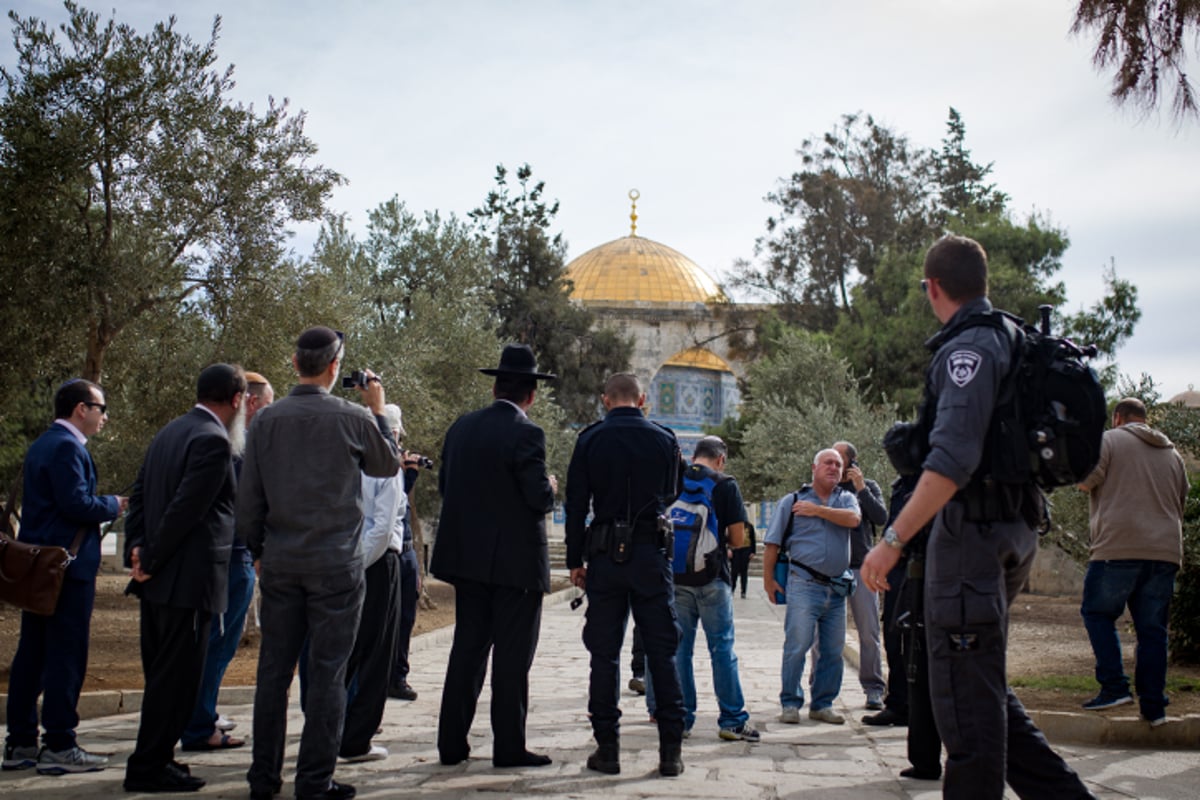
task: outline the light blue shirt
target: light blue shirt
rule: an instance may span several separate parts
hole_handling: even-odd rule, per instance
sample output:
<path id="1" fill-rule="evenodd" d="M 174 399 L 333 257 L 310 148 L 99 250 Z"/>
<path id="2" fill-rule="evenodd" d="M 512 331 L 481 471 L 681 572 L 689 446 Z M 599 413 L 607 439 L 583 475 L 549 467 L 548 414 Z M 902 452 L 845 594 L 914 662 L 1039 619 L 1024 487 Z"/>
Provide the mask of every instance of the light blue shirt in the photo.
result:
<path id="1" fill-rule="evenodd" d="M 802 563 L 823 575 L 833 577 L 841 575 L 848 569 L 850 561 L 850 538 L 854 529 L 837 525 L 832 522 L 816 517 L 794 516 L 791 509 L 796 500 L 805 500 L 836 509 L 846 509 L 861 513 L 855 494 L 835 486 L 827 503 L 823 502 L 811 485 L 806 484 L 796 493 L 789 493 L 780 499 L 770 521 L 764 543 L 781 546 L 787 534 L 786 554 L 790 561 Z"/>

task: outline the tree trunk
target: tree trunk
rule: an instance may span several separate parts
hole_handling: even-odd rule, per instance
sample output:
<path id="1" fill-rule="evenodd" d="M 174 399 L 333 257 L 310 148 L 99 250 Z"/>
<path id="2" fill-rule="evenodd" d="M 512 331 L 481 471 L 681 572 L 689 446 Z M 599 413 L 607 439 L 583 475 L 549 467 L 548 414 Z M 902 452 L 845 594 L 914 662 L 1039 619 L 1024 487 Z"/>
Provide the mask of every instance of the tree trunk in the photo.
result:
<path id="1" fill-rule="evenodd" d="M 424 556 L 425 552 L 425 545 L 423 527 L 413 501 L 413 494 L 409 492 L 409 507 L 411 514 L 411 523 L 413 534 L 413 544 L 418 560 L 418 567 L 421 578 L 421 586 L 419 602 L 419 607 L 428 610 L 437 609 L 437 605 L 429 594 L 427 588 L 427 574 Z"/>

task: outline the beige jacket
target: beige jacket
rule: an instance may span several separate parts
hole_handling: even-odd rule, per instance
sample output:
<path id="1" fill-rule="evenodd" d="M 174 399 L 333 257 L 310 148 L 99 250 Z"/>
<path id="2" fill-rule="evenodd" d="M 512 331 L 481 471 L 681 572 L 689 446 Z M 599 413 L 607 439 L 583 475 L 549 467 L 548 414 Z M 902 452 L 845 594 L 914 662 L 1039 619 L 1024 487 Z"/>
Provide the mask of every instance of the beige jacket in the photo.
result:
<path id="1" fill-rule="evenodd" d="M 1079 487 L 1090 492 L 1090 561 L 1128 559 L 1154 560 L 1182 564 L 1182 518 L 1189 487 L 1183 460 L 1167 436 L 1143 423 L 1135 422 L 1104 432 L 1099 464 Z"/>

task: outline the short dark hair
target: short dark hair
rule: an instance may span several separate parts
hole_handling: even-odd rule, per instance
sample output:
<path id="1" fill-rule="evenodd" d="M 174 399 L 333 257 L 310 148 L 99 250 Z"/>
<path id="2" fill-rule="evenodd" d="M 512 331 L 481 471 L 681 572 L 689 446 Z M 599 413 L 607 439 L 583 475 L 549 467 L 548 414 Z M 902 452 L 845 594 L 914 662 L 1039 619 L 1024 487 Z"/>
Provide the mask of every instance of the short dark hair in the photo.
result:
<path id="1" fill-rule="evenodd" d="M 1133 421 L 1145 421 L 1147 417 L 1147 411 L 1144 403 L 1139 399 L 1130 397 L 1120 400 L 1116 405 L 1114 409 L 1114 414 Z"/>
<path id="2" fill-rule="evenodd" d="M 295 355 L 297 369 L 301 377 L 316 377 L 321 375 L 335 359 L 341 355 L 344 344 L 344 338 L 333 330 L 323 326 L 317 326 L 305 330 L 298 339 Z"/>
<path id="3" fill-rule="evenodd" d="M 603 390 L 603 394 L 612 400 L 622 402 L 637 401 L 640 397 L 642 392 L 640 383 L 636 375 L 632 373 L 625 372 L 612 374 L 606 381 Z"/>
<path id="4" fill-rule="evenodd" d="M 498 399 L 506 400 L 519 405 L 527 401 L 536 389 L 537 383 L 535 378 L 508 374 L 497 375 L 494 384 L 494 396 Z"/>
<path id="5" fill-rule="evenodd" d="M 694 452 L 694 457 L 700 457 L 714 460 L 726 456 L 728 451 L 726 444 L 720 437 L 710 435 L 702 438 L 697 442 Z"/>
<path id="6" fill-rule="evenodd" d="M 54 395 L 54 411 L 56 419 L 69 419 L 79 403 L 93 402 L 93 391 L 99 393 L 101 403 L 104 397 L 104 391 L 99 385 L 85 379 L 77 378 L 69 380 L 60 386 Z"/>
<path id="7" fill-rule="evenodd" d="M 976 241 L 967 237 L 951 234 L 947 234 L 935 242 L 927 252 L 924 262 L 924 277 L 937 280 L 940 287 L 952 301 L 961 302 L 988 295 L 987 255 L 983 247 Z"/>
<path id="8" fill-rule="evenodd" d="M 238 393 L 245 393 L 247 386 L 244 370 L 241 366 L 221 363 L 208 366 L 201 371 L 197 383 L 197 401 L 202 403 L 209 402 L 225 404 L 230 402 Z"/>
<path id="9" fill-rule="evenodd" d="M 857 449 L 852 443 L 842 440 L 834 443 L 833 447 L 836 449 L 840 446 L 845 449 L 848 462 L 857 460 Z"/>

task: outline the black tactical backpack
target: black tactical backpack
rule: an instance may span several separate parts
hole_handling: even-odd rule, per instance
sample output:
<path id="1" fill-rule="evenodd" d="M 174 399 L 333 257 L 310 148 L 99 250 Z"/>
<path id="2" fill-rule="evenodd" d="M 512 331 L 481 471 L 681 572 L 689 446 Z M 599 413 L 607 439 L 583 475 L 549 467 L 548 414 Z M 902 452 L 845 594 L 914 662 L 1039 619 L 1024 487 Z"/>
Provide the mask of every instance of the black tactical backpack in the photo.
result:
<path id="1" fill-rule="evenodd" d="M 1013 346 L 1012 366 L 1001 385 L 978 471 L 974 479 L 1003 484 L 1035 484 L 1046 490 L 1081 482 L 1098 463 L 1107 414 L 1105 395 L 1096 374 L 1082 359 L 1096 356 L 1095 346 L 1082 347 L 1050 333 L 1050 306 L 1040 306 L 1040 327 L 1035 328 L 1014 315 L 999 310 L 968 316 L 951 329 L 939 333 L 939 341 L 946 341 L 966 328 L 984 325 L 1002 331 Z M 883 441 L 889 457 L 900 475 L 917 475 L 928 452 L 935 408 L 928 388 L 916 423 L 897 423 Z"/>
<path id="2" fill-rule="evenodd" d="M 1046 490 L 1082 482 L 1099 461 L 1101 442 L 1108 415 L 1104 391 L 1094 370 L 1083 362 L 1097 353 L 1094 345 L 1082 347 L 1063 337 L 1054 336 L 1050 330 L 1050 306 L 1042 305 L 1040 327 L 1027 325 L 1018 317 L 1002 311 L 973 315 L 962 321 L 961 328 L 984 325 L 1007 331 L 1014 346 L 1013 366 L 1002 384 L 985 451 L 991 449 L 991 477 L 999 483 L 1034 483 Z"/>

